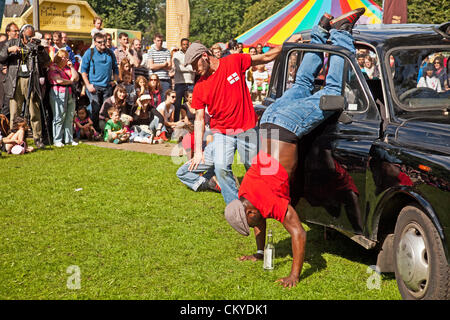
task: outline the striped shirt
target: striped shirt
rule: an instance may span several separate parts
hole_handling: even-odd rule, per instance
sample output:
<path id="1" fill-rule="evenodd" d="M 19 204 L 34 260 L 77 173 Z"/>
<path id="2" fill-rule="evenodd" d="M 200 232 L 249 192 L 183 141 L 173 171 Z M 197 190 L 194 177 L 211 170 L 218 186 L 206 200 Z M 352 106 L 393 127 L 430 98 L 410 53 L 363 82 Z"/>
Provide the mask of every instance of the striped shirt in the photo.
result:
<path id="1" fill-rule="evenodd" d="M 155 48 L 151 48 L 148 53 L 148 59 L 152 59 L 154 64 L 162 64 L 171 59 L 170 51 L 169 50 L 165 48 L 161 48 L 161 50 L 156 50 Z M 165 69 L 160 69 L 155 71 L 151 70 L 152 71 L 151 73 L 157 74 L 159 78 L 159 79 L 163 79 L 167 80 L 170 79 L 169 75 L 169 71 Z"/>

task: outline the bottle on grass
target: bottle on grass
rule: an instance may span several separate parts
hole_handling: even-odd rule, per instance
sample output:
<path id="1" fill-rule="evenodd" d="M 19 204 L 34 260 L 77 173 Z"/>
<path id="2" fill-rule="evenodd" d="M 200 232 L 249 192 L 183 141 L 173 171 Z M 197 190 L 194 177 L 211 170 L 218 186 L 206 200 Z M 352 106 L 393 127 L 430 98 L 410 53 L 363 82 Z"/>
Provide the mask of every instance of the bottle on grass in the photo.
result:
<path id="1" fill-rule="evenodd" d="M 273 244 L 273 235 L 272 230 L 268 230 L 268 238 L 267 243 L 264 249 L 264 262 L 263 266 L 265 270 L 270 270 L 274 269 L 275 249 L 275 248 Z"/>

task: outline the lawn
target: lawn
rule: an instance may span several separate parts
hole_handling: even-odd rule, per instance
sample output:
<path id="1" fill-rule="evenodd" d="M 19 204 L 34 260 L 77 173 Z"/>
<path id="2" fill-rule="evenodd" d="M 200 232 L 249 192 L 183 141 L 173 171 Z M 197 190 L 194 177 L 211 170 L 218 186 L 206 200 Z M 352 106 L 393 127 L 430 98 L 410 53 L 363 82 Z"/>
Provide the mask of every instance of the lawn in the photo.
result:
<path id="1" fill-rule="evenodd" d="M 223 218 L 224 203 L 220 194 L 210 192 L 194 193 L 179 182 L 175 174 L 179 165 L 173 163 L 170 157 L 81 145 L 76 147 L 50 148 L 21 156 L 3 155 L 0 159 L 1 190 L 0 199 L 0 299 L 254 299 L 276 299 L 297 300 L 320 299 L 401 299 L 393 275 L 382 275 L 378 288 L 368 285 L 378 275 L 367 271 L 369 266 L 376 263 L 376 254 L 339 235 L 334 240 L 325 240 L 322 227 L 307 224 L 307 246 L 305 263 L 298 287 L 288 290 L 273 282 L 289 274 L 292 260 L 289 235 L 276 220 L 268 221 L 268 227 L 274 230 L 274 239 L 277 255 L 274 271 L 263 271 L 262 262 L 241 262 L 236 259 L 241 255 L 254 253 L 256 249 L 254 236 L 244 237 L 235 232 Z M 245 173 L 242 165 L 235 165 L 233 170 L 239 178 Z"/>

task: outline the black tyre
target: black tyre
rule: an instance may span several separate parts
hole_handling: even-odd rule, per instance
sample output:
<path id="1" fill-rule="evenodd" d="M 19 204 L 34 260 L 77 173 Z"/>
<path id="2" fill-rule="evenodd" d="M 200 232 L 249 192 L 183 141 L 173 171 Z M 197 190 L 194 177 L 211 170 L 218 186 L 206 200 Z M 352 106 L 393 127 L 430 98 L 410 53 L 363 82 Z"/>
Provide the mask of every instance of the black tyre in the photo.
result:
<path id="1" fill-rule="evenodd" d="M 395 227 L 394 242 L 394 258 L 395 274 L 399 290 L 403 298 L 409 300 L 423 300 L 427 299 L 440 300 L 450 298 L 449 280 L 450 276 L 450 269 L 446 259 L 441 239 L 435 227 L 429 218 L 419 209 L 413 206 L 407 206 L 401 210 Z"/>

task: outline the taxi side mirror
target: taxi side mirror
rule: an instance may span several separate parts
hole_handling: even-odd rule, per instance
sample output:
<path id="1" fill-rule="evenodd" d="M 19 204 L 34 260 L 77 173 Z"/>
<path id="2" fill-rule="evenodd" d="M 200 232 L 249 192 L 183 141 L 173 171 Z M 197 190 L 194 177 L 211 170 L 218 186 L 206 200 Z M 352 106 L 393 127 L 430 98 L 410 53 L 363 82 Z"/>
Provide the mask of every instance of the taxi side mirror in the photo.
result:
<path id="1" fill-rule="evenodd" d="M 321 110 L 326 111 L 342 111 L 346 110 L 347 104 L 346 98 L 342 96 L 332 95 L 324 95 L 320 97 L 320 102 L 319 106 Z"/>

